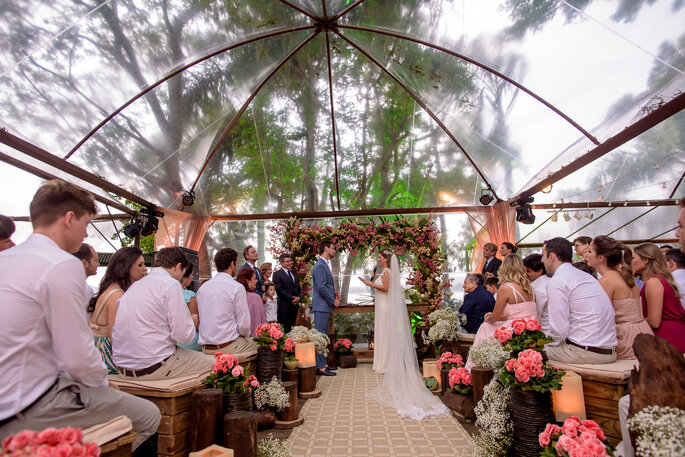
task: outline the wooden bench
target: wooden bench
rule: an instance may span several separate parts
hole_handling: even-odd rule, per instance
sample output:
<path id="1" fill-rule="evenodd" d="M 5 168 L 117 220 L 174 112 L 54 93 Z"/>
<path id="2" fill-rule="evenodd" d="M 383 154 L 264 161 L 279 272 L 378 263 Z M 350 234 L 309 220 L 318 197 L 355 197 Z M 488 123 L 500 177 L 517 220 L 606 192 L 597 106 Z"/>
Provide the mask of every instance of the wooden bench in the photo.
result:
<path id="1" fill-rule="evenodd" d="M 138 435 L 134 432 L 129 430 L 129 432 L 101 446 L 101 457 L 130 457 L 132 454 L 132 445 Z"/>

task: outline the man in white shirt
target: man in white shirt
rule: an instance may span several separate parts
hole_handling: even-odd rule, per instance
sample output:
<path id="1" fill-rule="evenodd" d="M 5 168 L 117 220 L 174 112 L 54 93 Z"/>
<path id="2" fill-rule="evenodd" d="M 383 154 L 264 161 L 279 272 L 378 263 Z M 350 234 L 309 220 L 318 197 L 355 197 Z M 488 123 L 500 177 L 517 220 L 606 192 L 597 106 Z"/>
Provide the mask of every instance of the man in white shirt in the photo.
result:
<path id="1" fill-rule="evenodd" d="M 96 209 L 93 195 L 62 180 L 52 180 L 42 185 L 31 202 L 30 211 L 34 232 L 25 242 L 0 254 L 0 439 L 25 429 L 36 430 L 69 426 L 85 428 L 125 415 L 131 419 L 137 436 L 134 448 L 155 432 L 161 418 L 159 410 L 152 402 L 109 388 L 106 375 L 107 371 L 83 314 L 85 272 L 82 264 L 69 253 L 78 249 L 87 233 L 86 229 Z"/>
<path id="2" fill-rule="evenodd" d="M 155 256 L 153 267 L 148 275 L 132 284 L 118 302 L 117 316 L 112 330 L 113 360 L 120 370 L 120 376 L 145 380 L 164 380 L 187 376 L 209 373 L 214 366 L 214 359 L 202 353 L 177 346 L 176 342 L 187 344 L 193 341 L 195 334 L 195 327 L 183 295 L 180 281 L 189 264 L 187 257 L 181 248 L 177 247 L 162 248 Z"/>
<path id="3" fill-rule="evenodd" d="M 90 245 L 86 243 L 82 243 L 78 250 L 72 254 L 82 262 L 86 276 L 86 278 L 95 275 L 99 266 L 98 256 L 94 248 Z M 87 309 L 91 299 L 95 293 L 93 289 L 86 282 L 85 287 L 86 296 L 85 307 Z"/>
<path id="4" fill-rule="evenodd" d="M 230 248 L 223 248 L 218 251 L 214 259 L 218 273 L 213 278 L 202 285 L 199 289 L 196 296 L 200 320 L 199 333 L 199 343 L 203 345 L 203 351 L 207 354 L 213 354 L 217 352 L 231 353 L 241 361 L 257 353 L 256 343 L 249 337 L 250 329 L 250 315 L 244 286 L 236 281 L 233 277 L 237 267 L 237 251 Z"/>
<path id="5" fill-rule="evenodd" d="M 666 263 L 675 281 L 681 295 L 681 304 L 685 309 L 685 254 L 677 249 L 670 249 L 665 253 Z"/>
<path id="6" fill-rule="evenodd" d="M 547 287 L 550 328 L 548 336 L 555 341 L 544 347 L 549 359 L 566 363 L 578 363 L 601 364 L 613 362 L 616 358 L 615 349 L 617 345 L 615 322 L 615 314 L 610 300 L 600 284 L 595 278 L 571 265 L 572 253 L 571 243 L 566 239 L 558 237 L 544 242 L 542 258 L 548 275 L 552 275 Z"/>
<path id="7" fill-rule="evenodd" d="M 526 271 L 526 275 L 531 284 L 535 293 L 535 297 L 537 313 L 537 319 L 540 323 L 545 334 L 549 334 L 549 315 L 548 304 L 547 285 L 550 279 L 547 275 L 545 266 L 542 260 L 542 255 L 536 253 L 527 256 L 522 260 Z"/>

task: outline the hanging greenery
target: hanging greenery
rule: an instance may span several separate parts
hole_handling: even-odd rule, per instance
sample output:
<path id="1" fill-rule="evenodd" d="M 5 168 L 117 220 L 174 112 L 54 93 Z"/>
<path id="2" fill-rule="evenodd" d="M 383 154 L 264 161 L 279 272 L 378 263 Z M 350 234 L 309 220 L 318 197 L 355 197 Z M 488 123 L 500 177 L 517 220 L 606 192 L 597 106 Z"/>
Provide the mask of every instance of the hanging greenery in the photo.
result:
<path id="1" fill-rule="evenodd" d="M 298 275 L 303 291 L 303 304 L 311 304 L 310 293 L 312 289 L 311 271 L 317 259 L 317 250 L 319 242 L 325 239 L 330 239 L 338 252 L 348 251 L 351 257 L 386 248 L 391 250 L 412 269 L 407 284 L 412 287 L 407 291 L 407 296 L 414 304 L 428 304 L 432 310 L 441 307 L 444 291 L 452 285 L 450 280 L 443 281 L 443 274 L 447 265 L 445 253 L 441 250 L 441 238 L 439 230 L 432 215 L 408 219 L 404 217 L 389 221 L 380 220 L 378 223 L 371 219 L 365 221 L 357 219 L 341 221 L 338 227 L 322 226 L 315 224 L 308 225 L 298 218 L 281 221 L 271 228 L 272 246 L 270 250 L 276 257 L 287 251 L 293 256 L 294 268 Z"/>

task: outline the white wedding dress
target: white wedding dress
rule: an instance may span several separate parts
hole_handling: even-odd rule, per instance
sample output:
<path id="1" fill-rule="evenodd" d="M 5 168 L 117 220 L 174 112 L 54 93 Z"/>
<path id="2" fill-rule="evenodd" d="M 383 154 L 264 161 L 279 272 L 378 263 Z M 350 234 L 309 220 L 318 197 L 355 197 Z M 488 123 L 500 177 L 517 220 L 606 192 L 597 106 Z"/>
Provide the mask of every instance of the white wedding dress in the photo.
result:
<path id="1" fill-rule="evenodd" d="M 380 373 L 385 372 L 386 358 L 386 349 L 389 343 L 385 327 L 382 323 L 387 322 L 388 318 L 388 299 L 389 293 L 378 290 L 376 290 L 374 296 L 374 302 L 375 306 L 374 315 L 374 344 L 373 371 Z M 390 268 L 385 268 L 375 281 L 375 284 L 382 285 L 384 275 L 390 275 Z"/>
<path id="2" fill-rule="evenodd" d="M 450 414 L 450 410 L 426 388 L 418 368 L 418 362 L 405 301 L 398 261 L 394 254 L 390 262 L 390 279 L 388 293 L 376 291 L 376 312 L 380 311 L 377 305 L 384 304 L 384 311 L 375 319 L 374 342 L 374 370 L 381 368 L 384 374 L 382 384 L 367 393 L 367 397 L 395 408 L 400 416 L 417 420 L 421 420 L 431 416 Z"/>

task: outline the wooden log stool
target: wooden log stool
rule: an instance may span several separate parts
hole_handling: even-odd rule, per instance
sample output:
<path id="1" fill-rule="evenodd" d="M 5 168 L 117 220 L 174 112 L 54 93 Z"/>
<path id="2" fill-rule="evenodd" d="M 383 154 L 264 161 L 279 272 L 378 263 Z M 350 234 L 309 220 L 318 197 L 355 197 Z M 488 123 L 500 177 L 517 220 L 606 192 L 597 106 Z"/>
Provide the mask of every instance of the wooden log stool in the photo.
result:
<path id="1" fill-rule="evenodd" d="M 472 379 L 473 395 L 473 399 L 474 407 L 481 400 L 484 394 L 484 389 L 487 384 L 493 379 L 494 375 L 494 370 L 480 367 L 473 366 L 471 370 Z"/>
<path id="2" fill-rule="evenodd" d="M 158 456 L 185 457 L 189 453 L 190 437 L 191 407 L 191 397 L 193 392 L 205 388 L 204 384 L 192 387 L 175 392 L 134 389 L 122 387 L 121 391 L 143 398 L 152 402 L 158 407 L 162 416 L 157 430 L 158 436 Z"/>
<path id="3" fill-rule="evenodd" d="M 473 419 L 475 416 L 473 399 L 471 395 L 465 395 L 456 393 L 449 389 L 440 397 L 444 404 L 450 408 L 456 414 L 464 419 Z"/>
<path id="4" fill-rule="evenodd" d="M 235 411 L 225 415 L 223 420 L 224 426 L 224 435 L 223 444 L 225 447 L 233 450 L 236 457 L 256 457 L 257 453 L 257 417 L 250 411 Z"/>
<path id="5" fill-rule="evenodd" d="M 223 391 L 219 389 L 203 389 L 193 392 L 191 396 L 190 437 L 189 450 L 192 452 L 204 449 L 216 443 L 222 439 L 223 422 L 222 421 L 222 411 Z"/>
<path id="6" fill-rule="evenodd" d="M 475 334 L 458 333 L 457 337 L 458 345 L 458 354 L 462 357 L 465 362 L 468 357 L 468 353 L 475 339 Z"/>
<path id="7" fill-rule="evenodd" d="M 290 370 L 291 369 L 287 369 L 283 368 L 281 378 L 283 382 L 295 382 L 297 386 L 299 384 L 298 379 L 299 381 L 299 371 L 297 368 Z"/>
<path id="8" fill-rule="evenodd" d="M 282 384 L 288 394 L 290 406 L 279 413 L 278 414 L 278 418 L 274 424 L 276 429 L 290 429 L 300 425 L 305 421 L 299 413 L 299 409 L 297 387 L 297 383 L 290 381 Z"/>
<path id="9" fill-rule="evenodd" d="M 316 398 L 321 395 L 321 391 L 316 389 L 316 367 L 309 367 L 305 368 L 298 368 L 298 382 L 299 396 L 303 398 Z"/>
<path id="10" fill-rule="evenodd" d="M 262 410 L 257 410 L 253 412 L 257 421 L 257 429 L 262 430 L 266 429 L 273 428 L 276 420 L 276 415 L 273 410 L 267 409 Z"/>
<path id="11" fill-rule="evenodd" d="M 132 454 L 132 444 L 135 440 L 137 436 L 136 432 L 130 431 L 129 432 L 119 437 L 108 442 L 101 446 L 101 457 L 130 457 Z"/>

